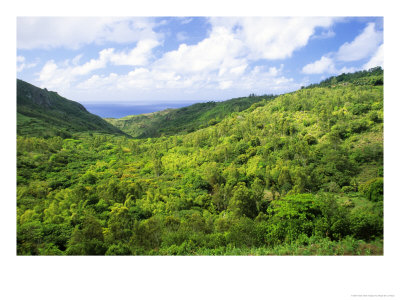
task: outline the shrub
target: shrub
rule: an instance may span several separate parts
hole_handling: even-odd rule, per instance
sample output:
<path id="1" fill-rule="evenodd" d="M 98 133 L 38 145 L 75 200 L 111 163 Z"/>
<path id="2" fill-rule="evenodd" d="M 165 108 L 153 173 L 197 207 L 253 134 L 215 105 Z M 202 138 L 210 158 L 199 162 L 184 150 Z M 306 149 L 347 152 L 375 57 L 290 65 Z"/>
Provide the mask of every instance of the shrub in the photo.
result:
<path id="1" fill-rule="evenodd" d="M 119 243 L 118 244 L 114 244 L 110 246 L 105 254 L 106 255 L 131 255 L 131 252 L 129 246 L 125 244 Z"/>
<path id="2" fill-rule="evenodd" d="M 369 181 L 364 184 L 360 185 L 359 190 L 362 193 L 366 196 L 369 200 L 374 202 L 383 201 L 383 178 L 376 178 Z"/>
<path id="3" fill-rule="evenodd" d="M 383 209 L 382 205 L 376 204 L 375 206 L 369 207 L 361 207 L 353 209 L 353 210 L 350 216 L 351 226 L 351 231 L 355 237 L 368 241 L 383 236 Z"/>

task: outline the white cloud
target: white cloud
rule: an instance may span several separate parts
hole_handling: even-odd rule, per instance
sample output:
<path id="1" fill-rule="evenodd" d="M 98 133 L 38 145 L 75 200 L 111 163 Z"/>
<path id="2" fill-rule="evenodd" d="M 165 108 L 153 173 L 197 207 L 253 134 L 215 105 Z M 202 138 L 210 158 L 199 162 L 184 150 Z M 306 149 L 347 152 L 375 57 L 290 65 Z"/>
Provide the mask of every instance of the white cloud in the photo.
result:
<path id="1" fill-rule="evenodd" d="M 307 74 L 312 74 L 335 73 L 337 72 L 334 63 L 333 59 L 330 58 L 322 55 L 321 59 L 307 65 L 303 67 L 302 72 L 302 73 Z"/>
<path id="2" fill-rule="evenodd" d="M 25 57 L 21 56 L 17 56 L 17 72 L 21 72 L 25 67 Z"/>
<path id="3" fill-rule="evenodd" d="M 135 48 L 128 52 L 127 53 L 123 51 L 118 52 L 113 48 L 104 49 L 100 51 L 97 59 L 92 59 L 84 64 L 78 65 L 82 55 L 78 55 L 70 61 L 68 60 L 58 65 L 52 60 L 47 62 L 39 73 L 38 81 L 44 86 L 48 88 L 55 88 L 61 90 L 65 90 L 80 77 L 92 73 L 93 71 L 106 68 L 109 64 L 116 65 L 141 66 L 147 64 L 152 54 L 153 48 L 157 46 L 158 42 L 154 40 L 144 40 L 138 42 Z M 96 80 L 97 76 L 93 76 L 92 83 Z M 83 86 L 87 86 L 84 83 Z"/>
<path id="4" fill-rule="evenodd" d="M 65 88 L 69 87 L 69 77 L 71 77 L 67 75 L 65 71 L 59 70 L 57 66 L 54 61 L 55 60 L 51 60 L 47 62 L 39 73 L 39 76 L 38 81 L 43 83 L 44 87 L 51 88 L 59 88 L 63 91 L 63 86 Z"/>
<path id="5" fill-rule="evenodd" d="M 351 67 L 347 67 L 345 66 L 339 69 L 336 68 L 334 59 L 324 56 L 322 56 L 320 60 L 314 62 L 307 65 L 303 67 L 302 72 L 302 73 L 307 74 L 334 74 L 351 73 L 360 70 L 359 68 Z"/>
<path id="6" fill-rule="evenodd" d="M 114 89 L 118 88 L 117 87 L 116 85 L 118 82 L 119 75 L 115 73 L 111 73 L 107 76 L 92 75 L 89 79 L 88 79 L 80 83 L 76 86 L 79 89 L 88 90 L 92 90 L 95 94 L 97 90 L 101 89 L 100 90 L 104 92 L 105 88 L 105 87 L 114 85 Z"/>
<path id="7" fill-rule="evenodd" d="M 225 28 L 220 27 L 218 28 L 214 28 L 209 37 L 194 45 L 189 46 L 185 44 L 181 44 L 177 50 L 165 53 L 161 59 L 154 64 L 156 68 L 171 70 L 184 74 L 196 72 L 208 72 L 218 70 L 225 63 L 225 67 L 228 61 L 236 67 L 239 62 L 239 60 L 235 58 L 238 57 L 243 48 L 243 44 L 241 40 L 236 39 L 230 31 Z"/>
<path id="8" fill-rule="evenodd" d="M 74 65 L 78 65 L 79 63 L 79 62 L 83 56 L 83 54 L 78 54 L 80 55 L 76 55 L 71 61 L 72 64 Z"/>
<path id="9" fill-rule="evenodd" d="M 92 59 L 88 62 L 81 65 L 75 65 L 77 64 L 70 65 L 68 60 L 65 62 L 66 66 L 61 65 L 57 65 L 52 59 L 46 63 L 38 74 L 39 75 L 38 80 L 42 87 L 53 88 L 62 91 L 68 89 L 77 77 L 89 74 L 95 70 L 100 69 L 106 67 L 107 62 L 109 58 L 112 53 L 113 49 L 103 49 L 99 54 L 99 59 Z"/>
<path id="10" fill-rule="evenodd" d="M 352 42 L 347 42 L 342 45 L 336 53 L 330 53 L 323 56 L 318 60 L 303 67 L 302 73 L 307 74 L 334 74 L 349 73 L 357 71 L 361 69 L 367 69 L 378 66 L 383 66 L 383 44 L 379 46 L 383 38 L 383 32 L 375 30 L 375 23 L 369 23 L 365 28 L 362 33 L 355 38 Z M 370 57 L 369 61 L 361 67 L 347 67 L 345 66 L 339 69 L 336 68 L 336 64 L 343 62 L 351 62 L 361 60 Z"/>
<path id="11" fill-rule="evenodd" d="M 195 97 L 206 94 L 215 94 L 219 91 L 227 91 L 238 94 L 255 93 L 261 94 L 273 91 L 293 90 L 299 87 L 292 79 L 282 76 L 283 64 L 279 68 L 275 67 L 266 68 L 257 66 L 243 73 L 238 71 L 239 75 L 234 72 L 228 71 L 221 75 L 217 72 L 205 73 L 198 73 L 196 72 L 179 75 L 176 71 L 160 69 L 155 67 L 151 69 L 140 67 L 124 75 L 111 74 L 107 76 L 100 76 L 94 75 L 76 87 L 82 91 L 102 91 L 125 94 L 131 91 L 138 91 L 148 97 L 151 93 L 152 97 L 158 96 L 165 100 L 172 96 L 174 101 L 187 100 L 187 98 L 182 100 L 182 95 L 195 95 Z M 176 97 L 176 92 L 180 90 L 181 97 Z"/>
<path id="12" fill-rule="evenodd" d="M 134 49 L 118 51 L 112 48 L 104 49 L 97 58 L 81 64 L 79 55 L 64 65 L 50 61 L 45 65 L 39 75 L 40 85 L 61 90 L 73 85 L 76 93 L 82 94 L 92 92 L 91 98 L 118 93 L 122 95 L 134 95 L 138 97 L 146 94 L 163 99 L 173 94 L 177 101 L 182 94 L 197 98 L 201 95 L 214 95 L 222 91 L 236 94 L 277 92 L 292 90 L 300 86 L 282 74 L 283 66 L 277 67 L 272 65 L 261 67 L 253 64 L 259 60 L 270 60 L 283 59 L 291 56 L 293 52 L 305 46 L 318 28 L 329 29 L 333 22 L 333 18 L 257 18 L 212 18 L 208 20 L 212 26 L 207 37 L 195 45 L 180 44 L 176 50 L 167 52 L 157 59 L 153 56 L 153 50 L 161 43 L 158 36 L 140 39 Z M 99 33 L 94 34 L 86 41 L 72 40 L 71 45 L 93 42 L 100 43 L 109 39 L 106 29 L 98 24 Z M 125 65 L 134 67 L 124 74 L 110 73 L 106 76 L 94 71 L 106 68 L 109 65 Z M 118 26 L 111 22 L 112 32 L 123 32 L 127 21 L 123 19 Z M 177 40 L 185 38 L 184 34 L 176 34 Z M 55 47 L 61 45 L 48 43 L 46 47 Z M 138 26 L 139 30 L 145 28 L 145 24 Z M 37 41 L 36 45 L 45 45 Z M 120 33 L 121 38 L 125 34 Z"/>
<path id="13" fill-rule="evenodd" d="M 102 44 L 106 42 L 125 43 L 130 43 L 139 41 L 145 39 L 152 39 L 159 40 L 163 37 L 152 29 L 157 25 L 151 19 L 145 18 L 110 18 L 88 17 L 17 17 L 17 45 L 18 49 L 30 49 L 41 48 L 46 49 L 58 47 L 62 47 L 76 49 L 86 44 L 94 43 L 98 44 Z"/>
<path id="14" fill-rule="evenodd" d="M 92 59 L 88 62 L 82 65 L 77 65 L 73 67 L 69 67 L 67 68 L 71 73 L 71 74 L 75 76 L 84 75 L 88 74 L 95 70 L 105 68 L 107 64 L 107 63 L 111 58 L 113 54 L 114 49 L 110 48 L 109 49 L 105 49 L 99 52 L 99 58 L 97 59 Z"/>
<path id="15" fill-rule="evenodd" d="M 137 46 L 128 53 L 123 52 L 117 53 L 111 56 L 110 60 L 113 64 L 118 65 L 128 65 L 135 66 L 146 65 L 149 61 L 152 55 L 152 49 L 158 46 L 159 42 L 157 40 L 148 39 L 142 40 L 138 42 Z"/>
<path id="16" fill-rule="evenodd" d="M 369 23 L 361 34 L 356 37 L 352 42 L 343 44 L 338 51 L 337 56 L 338 61 L 345 61 L 347 62 L 360 60 L 369 56 L 375 52 L 379 46 L 383 39 L 383 32 L 375 30 L 375 23 Z"/>
<path id="17" fill-rule="evenodd" d="M 334 37 L 336 34 L 330 27 L 329 29 L 324 31 L 317 35 L 312 36 L 311 39 L 326 39 Z"/>
<path id="18" fill-rule="evenodd" d="M 214 28 L 221 27 L 225 28 L 234 33 L 234 37 L 242 41 L 247 49 L 249 59 L 267 59 L 271 60 L 278 59 L 283 59 L 291 56 L 293 52 L 307 45 L 310 38 L 315 32 L 316 27 L 327 28 L 333 24 L 333 18 L 301 17 L 293 17 L 289 18 L 275 17 L 270 18 L 258 17 L 253 17 L 249 18 L 211 18 L 210 21 Z"/>
<path id="19" fill-rule="evenodd" d="M 28 69 L 36 66 L 37 64 L 37 62 L 31 63 L 26 63 L 26 58 L 23 56 L 17 56 L 17 71 L 18 73 L 23 71 L 24 69 Z"/>
<path id="20" fill-rule="evenodd" d="M 188 38 L 188 37 L 187 33 L 186 33 L 182 31 L 183 32 L 178 32 L 176 35 L 176 37 L 177 41 L 181 42 L 187 40 Z"/>
<path id="21" fill-rule="evenodd" d="M 219 88 L 223 90 L 226 89 L 230 88 L 232 86 L 233 82 L 231 81 L 220 81 L 219 84 Z"/>
<path id="22" fill-rule="evenodd" d="M 367 63 L 363 65 L 363 69 L 369 70 L 367 69 L 373 68 L 379 66 L 384 67 L 384 45 L 382 44 Z"/>
<path id="23" fill-rule="evenodd" d="M 359 68 L 351 67 L 343 67 L 339 70 L 337 70 L 336 74 L 348 73 L 352 73 L 360 70 Z"/>

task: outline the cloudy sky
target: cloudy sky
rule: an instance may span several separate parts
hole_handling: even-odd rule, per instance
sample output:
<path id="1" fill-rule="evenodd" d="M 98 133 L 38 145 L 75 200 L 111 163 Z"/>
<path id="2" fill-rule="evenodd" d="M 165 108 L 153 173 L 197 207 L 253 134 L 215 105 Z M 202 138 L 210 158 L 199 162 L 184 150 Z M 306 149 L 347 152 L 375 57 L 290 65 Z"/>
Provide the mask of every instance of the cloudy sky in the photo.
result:
<path id="1" fill-rule="evenodd" d="M 332 75 L 360 70 L 383 65 L 383 19 L 376 17 L 347 18 L 311 17 L 234 17 L 183 17 L 175 18 L 165 17 L 149 18 L 145 17 L 125 18 L 73 17 L 17 17 L 17 77 L 38 86 L 53 90 L 68 98 L 86 104 L 127 103 L 140 105 L 153 103 L 190 102 L 214 100 L 224 100 L 253 93 L 260 94 L 276 94 L 296 90 L 302 86 L 317 82 Z"/>

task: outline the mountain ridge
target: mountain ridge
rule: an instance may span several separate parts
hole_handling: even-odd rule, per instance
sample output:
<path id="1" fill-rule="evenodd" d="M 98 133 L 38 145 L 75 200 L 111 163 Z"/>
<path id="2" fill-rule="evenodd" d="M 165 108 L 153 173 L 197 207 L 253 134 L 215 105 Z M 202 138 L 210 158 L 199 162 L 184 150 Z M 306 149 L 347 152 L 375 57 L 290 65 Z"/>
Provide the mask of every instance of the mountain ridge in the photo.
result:
<path id="1" fill-rule="evenodd" d="M 199 129 L 214 125 L 221 121 L 226 117 L 233 113 L 242 111 L 261 104 L 262 101 L 266 102 L 271 100 L 277 96 L 271 95 L 267 95 L 259 96 L 251 95 L 247 97 L 240 97 L 218 102 L 211 101 L 198 103 L 183 107 L 174 109 L 170 108 L 160 111 L 144 114 L 126 116 L 121 118 L 103 118 L 108 122 L 123 131 L 135 138 L 142 138 L 166 136 L 177 134 L 183 134 L 195 131 Z"/>
<path id="2" fill-rule="evenodd" d="M 73 133 L 95 132 L 100 133 L 122 135 L 128 135 L 103 120 L 102 118 L 87 111 L 83 105 L 75 101 L 67 99 L 59 95 L 57 92 L 49 91 L 46 88 L 42 89 L 17 78 L 17 133 L 22 135 L 45 136 L 54 136 L 69 137 Z"/>

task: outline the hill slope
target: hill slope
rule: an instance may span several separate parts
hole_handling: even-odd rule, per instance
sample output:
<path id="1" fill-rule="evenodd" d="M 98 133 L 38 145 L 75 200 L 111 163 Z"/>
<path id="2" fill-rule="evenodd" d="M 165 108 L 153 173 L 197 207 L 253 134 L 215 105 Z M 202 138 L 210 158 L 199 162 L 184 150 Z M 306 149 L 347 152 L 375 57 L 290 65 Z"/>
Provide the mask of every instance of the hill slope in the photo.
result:
<path id="1" fill-rule="evenodd" d="M 334 87 L 338 85 L 346 85 L 350 84 L 357 85 L 370 85 L 374 86 L 383 85 L 383 69 L 380 67 L 376 67 L 368 70 L 365 70 L 352 73 L 344 73 L 340 75 L 336 76 L 332 76 L 324 80 L 317 84 L 312 84 L 306 87 L 308 88 L 319 87 Z"/>
<path id="2" fill-rule="evenodd" d="M 54 136 L 69 137 L 71 133 L 84 132 L 93 132 L 122 135 L 126 135 L 122 132 L 101 118 L 88 112 L 81 104 L 64 98 L 60 96 L 55 92 L 47 91 L 47 89 L 42 89 L 21 80 L 17 80 L 17 133 L 20 135 L 45 136 Z"/>
<path id="3" fill-rule="evenodd" d="M 383 85 L 348 83 L 347 84 L 305 89 L 283 95 L 252 109 L 233 113 L 217 124 L 187 134 L 149 139 L 130 139 L 112 136 L 98 136 L 75 139 L 18 137 L 17 146 L 17 254 L 78 255 L 224 255 L 268 255 L 370 255 L 383 253 Z"/>
<path id="4" fill-rule="evenodd" d="M 158 137 L 164 135 L 170 135 L 187 133 L 216 124 L 232 113 L 242 111 L 257 103 L 259 103 L 263 100 L 269 100 L 275 97 L 268 94 L 264 96 L 252 96 L 233 99 L 221 102 L 215 102 L 199 103 L 177 109 L 168 109 L 154 113 L 128 116 L 119 119 L 109 118 L 104 119 L 111 124 L 135 138 L 139 138 Z"/>
<path id="5" fill-rule="evenodd" d="M 168 109 L 154 113 L 128 116 L 119 119 L 111 118 L 106 118 L 105 120 L 116 127 L 135 138 L 142 138 L 166 136 L 189 133 L 218 123 L 233 112 L 239 112 L 244 110 L 253 105 L 258 106 L 262 106 L 275 97 L 271 95 L 263 96 L 252 96 L 233 99 L 221 102 L 215 102 L 199 103 L 189 106 L 177 109 Z M 383 85 L 383 71 L 380 67 L 376 67 L 367 71 L 361 71 L 353 73 L 342 74 L 338 76 L 333 76 L 317 84 L 308 85 L 307 89 L 318 87 L 330 87 L 350 85 L 357 86 L 376 86 Z M 260 101 L 267 100 L 264 102 Z"/>

